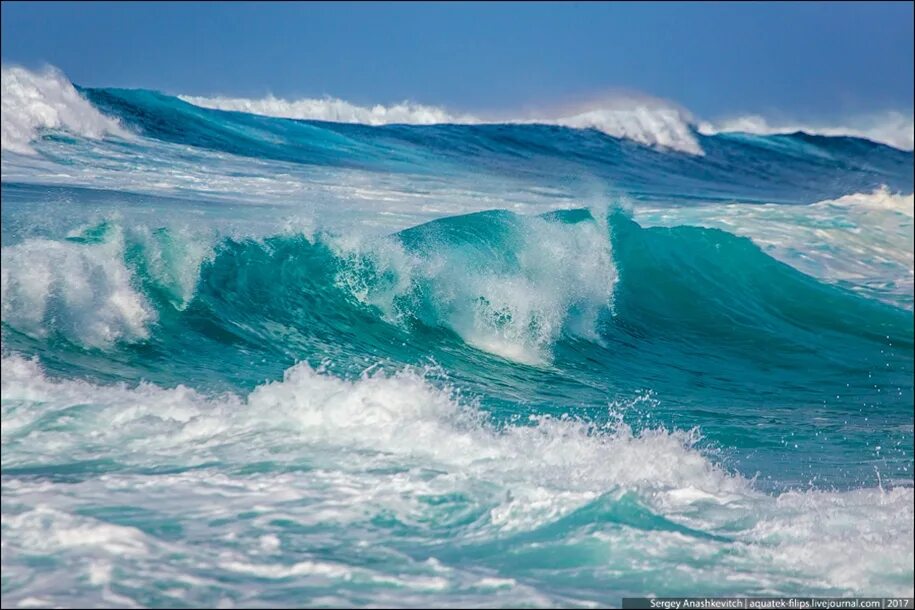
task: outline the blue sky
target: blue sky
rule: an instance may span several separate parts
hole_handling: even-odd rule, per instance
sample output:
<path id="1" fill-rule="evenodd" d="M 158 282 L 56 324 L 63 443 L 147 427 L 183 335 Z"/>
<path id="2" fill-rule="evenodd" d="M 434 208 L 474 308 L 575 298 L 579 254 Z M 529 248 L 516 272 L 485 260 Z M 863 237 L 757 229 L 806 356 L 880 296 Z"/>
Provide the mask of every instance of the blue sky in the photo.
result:
<path id="1" fill-rule="evenodd" d="M 466 111 L 502 111 L 573 102 L 618 90 L 637 91 L 677 101 L 703 118 L 749 112 L 798 117 L 829 117 L 891 109 L 911 112 L 913 101 L 913 3 L 818 3 L 814 4 L 722 3 L 663 4 L 659 3 L 199 3 L 52 3 L 2 2 L 2 61 L 32 66 L 45 62 L 59 67 L 76 83 L 91 86 L 145 87 L 173 93 L 259 97 L 269 92 L 286 98 L 330 95 L 362 104 L 408 100 Z"/>

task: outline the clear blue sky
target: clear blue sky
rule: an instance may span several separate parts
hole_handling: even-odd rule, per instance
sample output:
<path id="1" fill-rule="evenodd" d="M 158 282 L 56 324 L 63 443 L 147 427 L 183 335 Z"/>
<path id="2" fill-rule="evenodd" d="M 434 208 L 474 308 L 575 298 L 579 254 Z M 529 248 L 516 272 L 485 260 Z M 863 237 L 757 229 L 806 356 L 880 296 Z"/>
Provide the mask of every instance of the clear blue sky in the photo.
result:
<path id="1" fill-rule="evenodd" d="M 913 101 L 913 3 L 817 3 L 813 4 L 723 3 L 662 4 L 658 3 L 186 3 L 36 3 L 2 2 L 2 58 L 5 63 L 57 65 L 78 85 L 152 88 L 172 93 L 299 97 L 331 95 L 359 103 L 389 103 L 406 99 L 469 111 L 498 111 L 574 100 L 616 89 L 636 90 L 677 101 L 704 118 L 744 112 L 779 113 L 796 117 L 833 116 L 889 109 L 911 111 Z"/>

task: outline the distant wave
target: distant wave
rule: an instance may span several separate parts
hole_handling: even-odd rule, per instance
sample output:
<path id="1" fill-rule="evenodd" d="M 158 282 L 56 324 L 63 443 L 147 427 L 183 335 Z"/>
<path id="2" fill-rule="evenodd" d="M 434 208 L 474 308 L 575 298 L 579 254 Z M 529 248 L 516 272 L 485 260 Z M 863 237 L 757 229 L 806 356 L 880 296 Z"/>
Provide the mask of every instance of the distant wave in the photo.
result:
<path id="1" fill-rule="evenodd" d="M 688 113 L 672 104 L 658 99 L 643 97 L 620 97 L 602 103 L 597 106 L 551 120 L 536 120 L 532 122 L 554 124 L 580 129 L 593 128 L 615 137 L 631 140 L 648 146 L 679 151 L 695 155 L 703 155 L 704 153 L 691 127 L 692 119 Z"/>
<path id="2" fill-rule="evenodd" d="M 468 114 L 456 114 L 442 108 L 404 102 L 390 106 L 359 106 L 336 98 L 287 100 L 270 96 L 260 99 L 212 97 L 177 96 L 184 101 L 205 108 L 253 113 L 273 117 L 366 124 L 370 125 L 403 124 L 429 125 L 434 124 L 549 124 L 581 129 L 596 129 L 614 137 L 632 140 L 641 144 L 698 155 L 704 154 L 690 127 L 689 117 L 685 112 L 666 102 L 649 98 L 618 98 L 591 108 L 551 117 L 542 116 L 503 119 L 483 118 Z"/>
<path id="3" fill-rule="evenodd" d="M 56 68 L 47 67 L 39 71 L 32 71 L 16 66 L 2 66 L 2 149 L 23 154 L 35 154 L 29 143 L 34 140 L 41 129 L 63 129 L 84 137 L 96 139 L 108 135 L 126 136 L 127 132 L 121 127 L 117 120 L 103 115 L 77 91 L 64 74 Z"/>
<path id="4" fill-rule="evenodd" d="M 714 135 L 719 133 L 736 132 L 764 135 L 785 134 L 802 132 L 814 135 L 833 136 L 848 136 L 867 139 L 903 150 L 914 150 L 915 131 L 912 114 L 906 115 L 900 112 L 892 111 L 881 114 L 850 120 L 851 125 L 820 125 L 816 126 L 797 122 L 773 122 L 759 115 L 747 115 L 714 123 L 710 122 L 700 122 L 697 127 L 698 131 L 704 135 Z"/>
<path id="5" fill-rule="evenodd" d="M 913 150 L 913 120 L 910 114 L 891 112 L 851 121 L 852 126 L 813 126 L 796 123 L 776 123 L 756 114 L 718 122 L 697 121 L 689 113 L 673 103 L 645 96 L 620 96 L 571 111 L 534 114 L 522 117 L 490 117 L 450 111 L 444 108 L 405 101 L 391 105 L 362 106 L 335 98 L 288 100 L 271 96 L 259 99 L 180 95 L 179 100 L 204 108 L 240 112 L 272 117 L 360 124 L 376 126 L 394 124 L 427 125 L 450 124 L 534 124 L 557 125 L 577 129 L 595 129 L 613 137 L 630 140 L 646 146 L 696 155 L 705 155 L 698 135 L 713 135 L 725 132 L 740 132 L 762 135 L 802 132 L 817 135 L 859 137 L 906 150 Z M 31 143 L 43 130 L 58 129 L 94 140 L 110 134 L 126 138 L 130 134 L 117 119 L 103 114 L 79 92 L 61 71 L 51 66 L 35 71 L 16 66 L 3 66 L 2 71 L 2 150 L 24 154 L 35 154 Z"/>
<path id="6" fill-rule="evenodd" d="M 178 95 L 180 100 L 205 108 L 241 112 L 283 118 L 366 124 L 375 126 L 389 124 L 410 124 L 423 125 L 452 123 L 471 124 L 481 122 L 477 118 L 467 114 L 459 115 L 451 113 L 442 108 L 405 102 L 389 106 L 379 105 L 361 106 L 336 98 L 286 100 L 270 95 L 261 99 L 255 99 L 224 97 L 205 97 Z"/>

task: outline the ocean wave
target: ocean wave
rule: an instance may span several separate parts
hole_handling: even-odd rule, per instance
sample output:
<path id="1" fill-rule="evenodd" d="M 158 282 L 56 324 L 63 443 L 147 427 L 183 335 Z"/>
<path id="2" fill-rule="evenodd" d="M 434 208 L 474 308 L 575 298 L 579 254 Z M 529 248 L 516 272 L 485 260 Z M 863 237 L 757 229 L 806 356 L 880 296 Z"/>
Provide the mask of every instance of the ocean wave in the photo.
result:
<path id="1" fill-rule="evenodd" d="M 40 155 L 4 154 L 1 171 L 4 182 L 59 184 L 171 196 L 279 204 L 305 203 L 326 208 L 320 215 L 371 217 L 373 222 L 397 219 L 401 228 L 437 216 L 497 208 L 539 207 L 538 212 L 594 199 L 594 193 L 629 194 L 667 204 L 686 200 L 802 203 L 867 191 L 886 183 L 895 191 L 911 191 L 911 155 L 863 140 L 785 136 L 763 138 L 697 135 L 687 112 L 668 103 L 643 97 L 620 98 L 523 118 L 509 118 L 499 124 L 445 125 L 381 125 L 370 128 L 345 123 L 294 121 L 238 112 L 219 112 L 196 106 L 171 96 L 146 90 L 84 89 L 78 91 L 104 116 L 115 118 L 122 129 L 131 131 L 131 140 L 54 137 L 49 127 L 31 133 L 29 146 Z"/>
<path id="2" fill-rule="evenodd" d="M 386 235 L 317 230 L 309 224 L 277 235 L 232 237 L 179 227 L 122 227 L 115 219 L 73 230 L 60 242 L 40 237 L 3 247 L 3 322 L 8 327 L 36 338 L 60 336 L 83 346 L 104 348 L 149 339 L 150 329 L 163 313 L 179 315 L 195 303 L 227 331 L 237 335 L 239 319 L 252 338 L 281 322 L 310 336 L 329 323 L 327 332 L 349 334 L 349 328 L 377 318 L 402 332 L 423 334 L 423 329 L 446 329 L 472 348 L 524 364 L 551 364 L 557 343 L 573 339 L 601 345 L 609 338 L 620 340 L 634 330 L 669 341 L 703 342 L 723 341 L 732 348 L 782 341 L 787 345 L 803 341 L 820 346 L 820 340 L 788 332 L 784 324 L 828 328 L 867 341 L 886 335 L 904 341 L 903 313 L 815 280 L 841 281 L 899 306 L 910 294 L 911 261 L 904 256 L 912 235 L 901 222 L 912 217 L 895 212 L 867 212 L 867 223 L 884 213 L 887 232 L 858 231 L 859 208 L 836 224 L 835 201 L 806 207 L 809 229 L 795 218 L 804 209 L 781 206 L 693 207 L 673 213 L 637 212 L 644 229 L 621 210 L 565 210 L 531 217 L 498 210 L 445 218 Z M 741 230 L 773 253 L 775 260 L 746 238 L 703 226 L 731 228 L 735 215 L 741 215 Z M 820 239 L 822 247 L 798 259 L 791 243 Z M 843 313 L 838 321 L 823 321 L 819 309 L 825 303 Z M 863 262 L 856 257 L 865 246 L 874 255 Z M 780 258 L 811 275 L 805 275 L 776 261 Z M 890 277 L 897 283 L 873 294 Z M 362 339 L 382 338 L 367 328 Z M 721 328 L 721 318 L 731 319 L 728 333 Z M 328 307 L 343 317 L 327 317 Z M 673 226 L 666 231 L 650 225 Z"/>
<path id="3" fill-rule="evenodd" d="M 702 157 L 704 152 L 692 129 L 692 118 L 686 111 L 668 102 L 643 96 L 638 98 L 632 97 L 620 97 L 607 100 L 596 106 L 550 120 L 534 120 L 530 122 L 554 124 L 580 129 L 593 128 L 615 137 L 630 140 L 644 145 L 667 150 L 672 150 Z"/>
<path id="4" fill-rule="evenodd" d="M 201 266 L 212 254 L 211 247 L 199 235 L 177 230 L 134 228 L 126 232 L 118 223 L 106 221 L 71 231 L 63 241 L 37 238 L 2 247 L 2 309 L 3 323 L 34 337 L 60 336 L 85 347 L 108 348 L 117 342 L 137 342 L 149 337 L 149 327 L 158 319 L 157 298 L 180 310 L 184 309 L 193 297 Z"/>
<path id="5" fill-rule="evenodd" d="M 596 221 L 586 212 L 578 217 L 586 222 L 563 222 L 563 216 L 529 217 L 502 212 L 477 214 L 424 225 L 386 237 L 307 232 L 236 241 L 210 238 L 188 230 L 137 226 L 126 229 L 113 220 L 72 230 L 65 240 L 31 239 L 3 248 L 3 323 L 33 337 L 61 336 L 86 347 L 112 347 L 117 341 L 134 342 L 146 339 L 162 308 L 180 312 L 191 303 L 201 282 L 207 284 L 227 274 L 244 274 L 266 254 L 268 267 L 259 269 L 257 283 L 284 271 L 283 256 L 300 259 L 311 282 L 298 276 L 285 277 L 269 289 L 277 307 L 290 307 L 299 293 L 311 289 L 331 299 L 349 299 L 378 310 L 389 323 L 407 328 L 417 323 L 450 329 L 471 346 L 524 363 L 548 362 L 552 345 L 565 333 L 598 341 L 597 323 L 601 314 L 611 306 L 616 275 L 607 225 Z M 324 278 L 312 267 L 322 265 L 332 275 Z M 238 294 L 239 303 L 249 299 Z"/>
<path id="6" fill-rule="evenodd" d="M 770 255 L 812 276 L 828 282 L 843 284 L 870 296 L 909 308 L 913 306 L 915 270 L 912 259 L 913 243 L 913 194 L 894 193 L 884 187 L 868 193 L 857 193 L 804 206 L 788 206 L 773 204 L 718 204 L 664 209 L 644 205 L 634 210 L 635 217 L 644 224 L 669 226 L 686 225 L 714 227 L 751 238 Z"/>
<path id="7" fill-rule="evenodd" d="M 580 420 L 544 417 L 501 430 L 471 403 L 463 405 L 451 389 L 432 386 L 421 370 L 405 369 L 393 374 L 370 370 L 354 381 L 344 380 L 301 363 L 288 369 L 281 380 L 260 385 L 244 398 L 234 395 L 210 397 L 185 387 L 166 389 L 150 384 L 101 386 L 81 381 L 55 380 L 46 376 L 39 363 L 14 354 L 3 358 L 4 469 L 51 463 L 63 454 L 76 463 L 104 456 L 121 463 L 197 462 L 213 458 L 247 461 L 253 448 L 244 438 L 256 440 L 260 447 L 275 446 L 278 455 L 306 447 L 369 451 L 369 461 L 405 460 L 431 467 L 437 465 L 511 483 L 515 488 L 495 515 L 494 527 L 503 531 L 536 526 L 615 488 L 682 489 L 696 486 L 717 497 L 748 490 L 747 482 L 712 465 L 693 446 L 697 439 L 694 433 L 650 430 L 638 435 L 622 423 L 613 431 L 602 431 Z M 77 405 L 88 406 L 72 427 L 44 431 L 50 452 L 38 447 L 23 451 L 29 432 L 56 411 L 66 411 Z M 540 510 L 521 498 L 542 489 L 556 497 Z M 91 443 L 84 435 L 93 430 Z"/>
<path id="8" fill-rule="evenodd" d="M 556 125 L 579 129 L 595 129 L 614 137 L 631 140 L 645 145 L 699 155 L 703 152 L 690 127 L 689 116 L 682 110 L 669 103 L 644 96 L 640 98 L 619 97 L 578 111 L 525 118 L 511 118 L 489 119 L 471 115 L 454 113 L 441 108 L 404 102 L 398 105 L 362 107 L 334 98 L 319 99 L 285 100 L 271 96 L 261 99 L 185 96 L 178 96 L 184 101 L 204 108 L 244 112 L 275 117 L 378 125 L 397 124 L 429 125 L 438 124 L 535 124 Z"/>
<path id="9" fill-rule="evenodd" d="M 364 124 L 368 125 L 407 124 L 424 125 L 454 123 L 471 124 L 481 122 L 476 118 L 467 114 L 454 114 L 442 108 L 405 102 L 388 106 L 378 104 L 371 106 L 359 106 L 343 100 L 334 98 L 289 100 L 269 96 L 259 99 L 178 95 L 178 98 L 193 105 L 212 109 L 241 112 L 283 118 Z"/>
<path id="10" fill-rule="evenodd" d="M 629 140 L 651 147 L 701 156 L 705 153 L 696 132 L 707 136 L 731 131 L 763 135 L 803 132 L 828 136 L 850 136 L 867 139 L 906 150 L 913 149 L 913 124 L 911 116 L 898 112 L 889 112 L 850 121 L 851 126 L 817 126 L 771 122 L 757 114 L 717 122 L 700 121 L 673 103 L 647 96 L 619 96 L 584 105 L 573 110 L 529 113 L 525 116 L 484 116 L 450 111 L 444 108 L 404 101 L 398 104 L 362 106 L 332 97 L 290 100 L 269 96 L 259 99 L 179 95 L 177 99 L 202 108 L 240 112 L 272 117 L 373 125 L 431 125 L 454 124 L 472 125 L 515 124 L 557 125 L 577 129 L 595 129 L 613 137 Z M 80 136 L 97 139 L 107 135 L 126 137 L 130 134 L 117 119 L 103 114 L 85 99 L 58 69 L 49 67 L 37 72 L 17 66 L 3 66 L 4 116 L 2 146 L 4 150 L 26 154 L 35 154 L 31 143 L 43 129 L 61 129 Z"/>
<path id="11" fill-rule="evenodd" d="M 246 396 L 207 397 L 185 388 L 106 386 L 48 378 L 37 363 L 12 354 L 3 358 L 2 389 L 5 501 L 16 500 L 16 510 L 4 516 L 4 572 L 16 574 L 23 556 L 66 554 L 71 571 L 93 569 L 96 577 L 74 583 L 89 600 L 109 584 L 148 572 L 208 578 L 200 568 L 253 578 L 291 579 L 309 587 L 334 586 L 340 595 L 349 595 L 349 587 L 378 586 L 359 577 L 403 575 L 402 593 L 419 596 L 461 589 L 465 575 L 458 567 L 469 561 L 511 589 L 520 571 L 516 559 L 505 565 L 504 554 L 523 554 L 528 547 L 577 550 L 574 565 L 596 588 L 580 594 L 600 602 L 621 586 L 672 592 L 680 584 L 653 571 L 620 572 L 616 586 L 607 566 L 651 564 L 676 571 L 689 556 L 689 583 L 728 591 L 782 593 L 797 591 L 911 594 L 912 487 L 860 489 L 843 492 L 789 491 L 772 496 L 756 490 L 752 482 L 717 466 L 696 445 L 697 433 L 650 428 L 637 433 L 615 419 L 602 428 L 573 418 L 540 417 L 499 428 L 448 389 L 431 385 L 419 371 L 373 372 L 349 382 L 298 363 L 281 380 L 263 384 Z M 405 556 L 386 555 L 395 569 L 369 573 L 356 559 L 317 560 L 297 552 L 293 567 L 287 544 L 311 540 L 311 526 L 321 523 L 313 545 L 331 526 L 345 541 L 362 539 L 381 551 L 389 546 L 388 526 L 438 558 L 433 572 Z M 176 510 L 217 495 L 221 500 L 208 508 L 206 544 L 194 544 L 159 534 L 154 524 Z M 109 524 L 92 516 L 106 514 L 106 498 L 116 490 L 118 503 L 152 507 L 136 525 Z M 18 475 L 61 464 L 61 455 L 71 464 L 68 485 Z M 40 593 L 34 586 L 14 578 L 5 592 L 7 600 Z M 145 468 L 164 469 L 161 475 L 136 486 L 134 473 Z M 536 571 L 523 577 L 529 595 L 541 590 Z M 105 477 L 79 477 L 82 468 L 105 468 Z M 539 595 L 563 595 L 548 579 Z M 124 562 L 117 571 L 98 569 L 116 558 Z M 296 468 L 305 459 L 309 476 L 293 476 Z M 220 586 L 246 585 L 230 577 Z M 267 459 L 271 472 L 257 467 Z M 191 564 L 179 559 L 190 552 Z"/>
<path id="12" fill-rule="evenodd" d="M 881 114 L 849 119 L 845 125 L 831 125 L 769 120 L 760 115 L 747 115 L 716 122 L 703 121 L 698 124 L 697 128 L 700 133 L 707 135 L 734 132 L 762 135 L 785 134 L 800 132 L 809 134 L 838 137 L 847 136 L 866 139 L 904 150 L 912 151 L 915 146 L 915 124 L 911 113 L 905 114 L 894 111 Z"/>
<path id="13" fill-rule="evenodd" d="M 508 359 L 532 364 L 549 361 L 551 347 L 564 332 L 596 340 L 599 315 L 611 307 L 614 284 L 617 280 L 606 223 L 597 222 L 588 214 L 578 216 L 586 221 L 567 223 L 562 215 L 551 214 L 545 217 L 525 217 L 503 212 L 491 212 L 430 223 L 398 233 L 395 240 L 375 241 L 367 245 L 347 244 L 344 239 L 332 242 L 342 259 L 355 261 L 339 273 L 337 281 L 361 301 L 380 308 L 391 321 L 419 320 L 431 326 L 447 326 L 470 345 Z"/>
<path id="14" fill-rule="evenodd" d="M 49 67 L 39 71 L 31 71 L 21 67 L 2 65 L 2 147 L 4 151 L 28 154 L 36 153 L 30 144 L 44 129 L 61 129 L 79 136 L 96 139 L 109 135 L 128 137 L 128 133 L 115 119 L 102 114 L 78 92 L 64 74 L 55 68 Z"/>
<path id="15" fill-rule="evenodd" d="M 2 248 L 2 322 L 33 336 L 42 337 L 58 333 L 79 344 L 91 347 L 106 347 L 119 340 L 138 340 L 148 337 L 147 325 L 156 318 L 156 310 L 136 287 L 125 257 L 123 238 L 118 228 L 113 228 L 108 236 L 93 243 L 35 239 Z"/>

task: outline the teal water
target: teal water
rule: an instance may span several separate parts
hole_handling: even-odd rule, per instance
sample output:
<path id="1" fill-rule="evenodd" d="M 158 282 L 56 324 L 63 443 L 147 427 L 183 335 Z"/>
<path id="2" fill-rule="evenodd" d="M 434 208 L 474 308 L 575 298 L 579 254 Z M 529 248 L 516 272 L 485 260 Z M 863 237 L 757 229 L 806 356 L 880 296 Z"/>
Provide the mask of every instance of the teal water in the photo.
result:
<path id="1" fill-rule="evenodd" d="M 692 134 L 703 154 L 661 149 L 591 131 L 544 125 L 366 126 L 291 120 L 209 110 L 154 92 L 81 88 L 80 95 L 123 130 L 100 137 L 70 130 L 41 130 L 24 149 L 4 148 L 2 176 L 3 604 L 139 606 L 607 606 L 628 595 L 911 595 L 913 574 L 913 243 L 912 154 L 856 138 Z"/>

